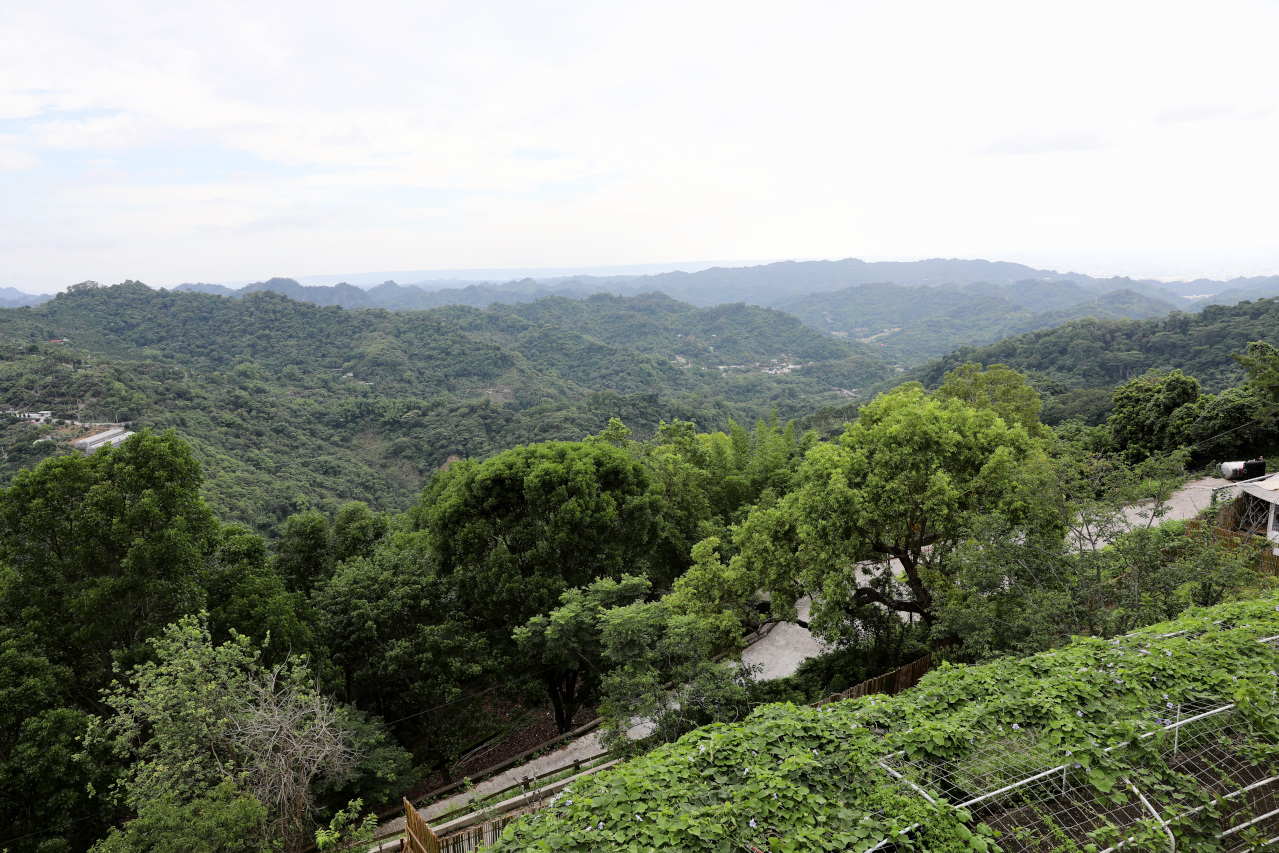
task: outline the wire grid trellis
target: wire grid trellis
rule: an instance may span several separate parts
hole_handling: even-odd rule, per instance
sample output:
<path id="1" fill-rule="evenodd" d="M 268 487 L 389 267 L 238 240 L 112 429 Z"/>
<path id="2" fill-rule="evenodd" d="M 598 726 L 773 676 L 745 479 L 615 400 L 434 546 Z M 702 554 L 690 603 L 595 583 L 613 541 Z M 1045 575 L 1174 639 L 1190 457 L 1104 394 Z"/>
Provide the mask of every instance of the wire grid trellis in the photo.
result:
<path id="1" fill-rule="evenodd" d="M 1110 793 L 1100 791 L 1089 782 L 1087 770 L 1060 747 L 1051 745 L 1035 731 L 1017 731 L 1005 726 L 994 731 L 963 758 L 944 761 L 908 760 L 900 753 L 880 761 L 883 768 L 930 802 L 943 800 L 971 811 L 975 822 L 984 822 L 1001 833 L 1000 845 L 1010 853 L 1057 851 L 1087 844 L 1108 845 L 1107 850 L 1175 850 L 1175 821 L 1193 816 L 1204 807 L 1188 808 L 1174 792 L 1157 785 L 1143 790 L 1131 777 L 1122 777 Z M 1135 740 L 1158 739 L 1155 752 L 1169 770 L 1185 779 L 1188 785 L 1214 798 L 1220 812 L 1216 833 L 1228 843 L 1246 829 L 1268 837 L 1279 835 L 1279 780 L 1272 761 L 1255 759 L 1248 749 L 1247 736 L 1237 725 L 1235 705 L 1216 699 L 1201 699 L 1190 703 L 1166 702 L 1134 720 L 1144 730 Z M 1138 752 L 1130 742 L 1106 749 L 1123 762 L 1126 752 Z M 1134 764 L 1148 759 L 1134 755 Z M 879 849 L 892 845 L 888 838 Z"/>

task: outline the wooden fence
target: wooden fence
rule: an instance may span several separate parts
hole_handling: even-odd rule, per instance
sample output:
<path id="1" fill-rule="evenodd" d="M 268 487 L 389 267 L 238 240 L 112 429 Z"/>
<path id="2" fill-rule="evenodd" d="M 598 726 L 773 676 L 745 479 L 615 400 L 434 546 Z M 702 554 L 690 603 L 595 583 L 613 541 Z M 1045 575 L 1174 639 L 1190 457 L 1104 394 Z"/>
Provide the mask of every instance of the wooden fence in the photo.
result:
<path id="1" fill-rule="evenodd" d="M 405 798 L 405 838 L 404 853 L 469 853 L 481 847 L 495 844 L 506 825 L 517 818 L 536 809 L 528 808 L 511 811 L 463 828 L 443 836 L 437 836 L 410 802 Z"/>
<path id="2" fill-rule="evenodd" d="M 410 801 L 406 797 L 404 801 L 405 819 L 405 853 L 439 853 L 440 847 L 438 839 Z"/>
<path id="3" fill-rule="evenodd" d="M 1274 544 L 1259 536 L 1249 536 L 1221 527 L 1214 527 L 1211 531 L 1214 538 L 1232 550 L 1242 547 L 1253 547 L 1259 549 L 1255 559 L 1254 567 L 1260 574 L 1279 575 L 1279 557 L 1274 552 L 1275 548 Z M 1185 527 L 1188 534 L 1193 534 L 1203 529 L 1203 522 L 1194 519 L 1186 521 Z"/>
<path id="4" fill-rule="evenodd" d="M 523 815 L 535 812 L 550 803 L 550 795 L 557 793 L 581 778 L 614 767 L 619 761 L 614 760 L 498 803 L 489 804 L 479 811 L 441 823 L 434 829 L 428 825 L 410 801 L 404 798 L 405 820 L 405 840 L 402 853 L 466 853 L 495 843 L 508 823 Z M 566 768 L 560 768 L 552 773 L 562 773 Z"/>
<path id="5" fill-rule="evenodd" d="M 890 672 L 864 682 L 840 693 L 833 694 L 813 705 L 817 707 L 834 702 L 880 693 L 894 695 L 916 685 L 923 676 L 933 668 L 933 655 L 930 654 Z"/>

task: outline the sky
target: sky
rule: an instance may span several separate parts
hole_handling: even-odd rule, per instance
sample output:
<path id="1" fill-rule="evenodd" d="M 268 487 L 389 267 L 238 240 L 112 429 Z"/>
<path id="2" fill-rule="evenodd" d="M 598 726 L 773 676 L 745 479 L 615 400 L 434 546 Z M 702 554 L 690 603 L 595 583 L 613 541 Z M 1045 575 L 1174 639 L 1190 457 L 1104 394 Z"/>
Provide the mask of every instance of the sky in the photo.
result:
<path id="1" fill-rule="evenodd" d="M 1279 0 L 1004 2 L 748 2 L 385 2 L 0 0 L 0 285 L 41 293 L 79 281 L 142 280 L 153 286 L 399 270 L 613 267 L 747 259 L 979 257 L 1080 272 L 1178 278 L 1279 273 Z"/>

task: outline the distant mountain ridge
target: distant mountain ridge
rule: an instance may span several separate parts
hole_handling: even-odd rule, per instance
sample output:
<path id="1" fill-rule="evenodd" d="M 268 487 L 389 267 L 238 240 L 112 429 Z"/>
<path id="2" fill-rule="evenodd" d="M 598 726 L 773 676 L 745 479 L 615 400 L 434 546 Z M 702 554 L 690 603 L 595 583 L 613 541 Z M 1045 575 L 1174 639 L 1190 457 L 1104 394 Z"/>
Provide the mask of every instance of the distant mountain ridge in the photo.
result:
<path id="1" fill-rule="evenodd" d="M 552 294 L 576 298 L 602 292 L 624 296 L 657 291 L 698 307 L 739 302 L 777 308 L 810 294 L 830 292 L 860 285 L 892 283 L 903 287 L 965 287 L 973 291 L 1014 287 L 1017 294 L 1004 293 L 1034 312 L 1066 307 L 1078 301 L 1066 295 L 1087 291 L 1094 295 L 1126 289 L 1189 310 L 1227 298 L 1235 300 L 1279 295 L 1279 276 L 1170 282 L 1124 277 L 1097 278 L 1080 273 L 1037 269 L 1018 263 L 957 259 L 869 262 L 851 258 L 838 261 L 786 261 L 749 267 L 716 267 L 696 272 L 670 272 L 647 275 L 575 276 L 500 282 L 427 281 L 402 285 L 390 280 L 369 289 L 348 284 L 304 285 L 290 278 L 275 278 L 236 289 L 211 284 L 183 284 L 177 290 L 196 290 L 228 296 L 271 290 L 319 305 L 339 304 L 349 308 L 385 308 L 389 310 L 421 310 L 446 305 L 485 307 L 493 302 L 521 303 Z M 1194 299 L 1206 293 L 1214 297 Z"/>
<path id="2" fill-rule="evenodd" d="M 1023 281 L 1003 286 L 988 284 L 903 287 L 895 284 L 863 284 L 828 293 L 813 293 L 779 306 L 809 326 L 837 337 L 871 343 L 883 349 L 885 358 L 909 366 L 946 354 L 961 346 L 981 346 L 1006 337 L 1087 317 L 1107 319 L 1138 319 L 1167 315 L 1180 308 L 1177 304 L 1125 289 L 1100 293 L 1071 282 Z"/>
<path id="3" fill-rule="evenodd" d="M 1097 278 L 1081 274 L 1042 270 L 1011 262 L 955 259 L 873 262 L 850 258 L 837 261 L 787 261 L 747 267 L 715 267 L 694 272 L 664 272 L 646 275 L 573 276 L 492 283 L 441 281 L 401 284 L 389 280 L 370 288 L 351 284 L 306 285 L 289 278 L 274 278 L 235 289 L 221 285 L 198 283 L 179 285 L 176 291 L 196 291 L 232 298 L 270 291 L 313 305 L 400 312 L 458 306 L 485 308 L 494 304 L 520 305 L 555 296 L 579 301 L 600 293 L 622 298 L 657 292 L 699 309 L 734 303 L 781 309 L 798 317 L 808 327 L 835 337 L 874 346 L 874 360 L 909 367 L 962 346 L 976 346 L 1083 317 L 1140 319 L 1279 295 L 1279 276 L 1167 283 L 1123 277 Z M 0 290 L 0 308 L 42 302 L 42 298 Z M 854 361 L 853 375 L 864 375 L 860 361 Z M 5 302 L 14 293 L 25 302 Z"/>
<path id="4" fill-rule="evenodd" d="M 333 285 L 303 285 L 293 279 L 277 277 L 236 289 L 214 284 L 183 284 L 174 289 L 181 292 L 202 292 L 237 298 L 252 293 L 270 291 L 319 306 L 338 305 L 348 309 L 379 308 L 395 311 L 412 310 L 425 310 L 448 305 L 462 305 L 481 308 L 497 303 L 516 303 L 534 301 L 546 296 L 555 295 L 580 298 L 599 291 L 589 287 L 549 287 L 530 279 L 498 285 L 484 283 L 470 284 L 462 287 L 427 290 L 415 284 L 402 285 L 389 281 L 368 289 L 345 283 Z"/>
<path id="5" fill-rule="evenodd" d="M 52 298 L 52 294 L 29 294 L 10 287 L 0 287 L 0 308 L 5 308 L 37 305 Z"/>
<path id="6" fill-rule="evenodd" d="M 982 346 L 1008 337 L 1088 317 L 1103 319 L 1142 319 L 1279 294 L 1279 276 L 1167 283 L 1119 277 L 1101 279 L 1081 274 L 1039 270 L 1018 263 L 952 259 L 905 262 L 867 262 L 852 258 L 839 261 L 789 261 L 742 268 L 712 268 L 691 273 L 673 272 L 636 276 L 578 277 L 480 284 L 431 290 L 389 281 L 367 290 L 353 285 L 305 286 L 292 279 L 275 278 L 234 291 L 217 285 L 183 285 L 178 288 L 236 296 L 271 290 L 312 304 L 400 311 L 455 306 L 482 308 L 495 304 L 528 304 L 552 296 L 579 300 L 602 293 L 623 297 L 656 292 L 696 307 L 743 303 L 780 309 L 799 318 L 806 326 L 837 338 L 870 344 L 879 352 L 871 358 L 909 368 L 963 346 Z M 865 376 L 859 359 L 851 376 Z"/>

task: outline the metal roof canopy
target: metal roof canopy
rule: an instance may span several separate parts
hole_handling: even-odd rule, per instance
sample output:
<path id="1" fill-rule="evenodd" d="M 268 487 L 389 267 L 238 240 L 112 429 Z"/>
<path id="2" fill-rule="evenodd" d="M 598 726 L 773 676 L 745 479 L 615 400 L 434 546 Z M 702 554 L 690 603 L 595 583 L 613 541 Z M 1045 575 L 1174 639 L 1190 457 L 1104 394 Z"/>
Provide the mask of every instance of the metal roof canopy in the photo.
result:
<path id="1" fill-rule="evenodd" d="M 1246 481 L 1240 484 L 1241 491 L 1273 504 L 1279 504 L 1279 474 L 1272 474 L 1256 480 Z"/>

